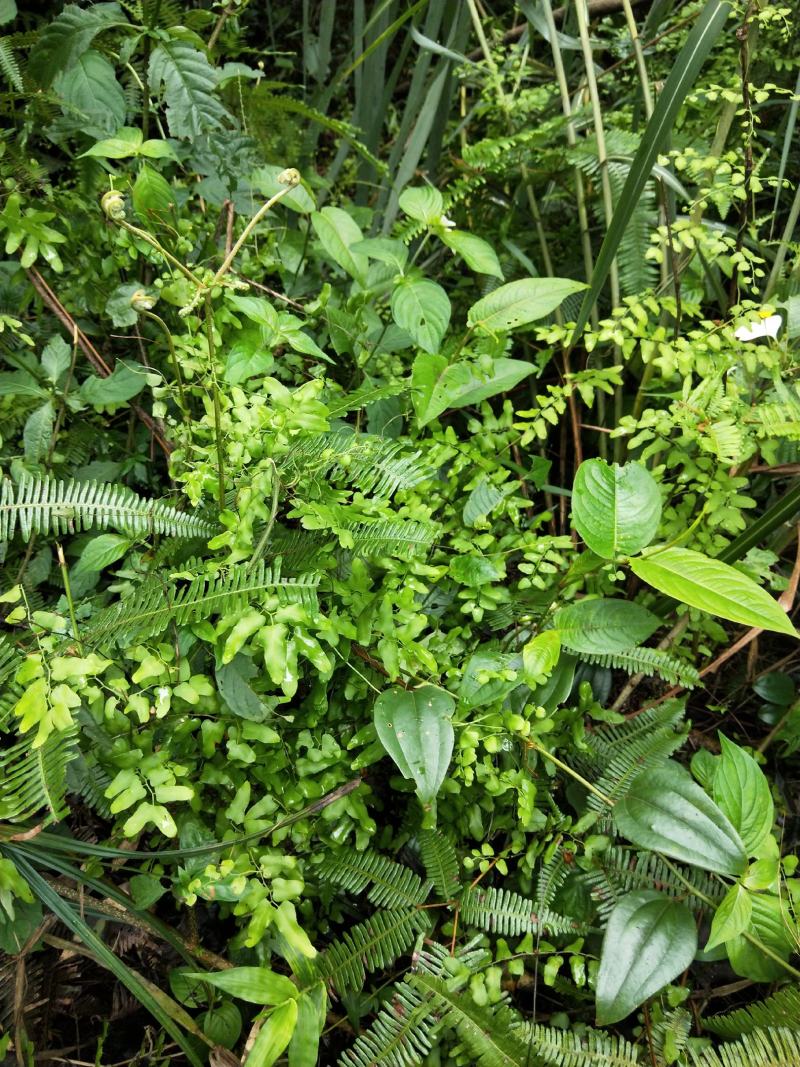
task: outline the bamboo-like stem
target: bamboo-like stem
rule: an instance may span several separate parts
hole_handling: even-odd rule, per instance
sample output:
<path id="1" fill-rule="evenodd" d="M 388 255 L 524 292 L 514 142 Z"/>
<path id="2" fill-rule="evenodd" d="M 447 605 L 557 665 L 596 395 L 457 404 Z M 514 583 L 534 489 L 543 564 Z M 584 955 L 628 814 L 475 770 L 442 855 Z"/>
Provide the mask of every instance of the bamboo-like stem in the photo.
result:
<path id="1" fill-rule="evenodd" d="M 776 255 L 775 260 L 764 291 L 764 301 L 768 300 L 777 287 L 787 251 L 800 215 L 800 183 L 798 183 L 792 205 Z"/>

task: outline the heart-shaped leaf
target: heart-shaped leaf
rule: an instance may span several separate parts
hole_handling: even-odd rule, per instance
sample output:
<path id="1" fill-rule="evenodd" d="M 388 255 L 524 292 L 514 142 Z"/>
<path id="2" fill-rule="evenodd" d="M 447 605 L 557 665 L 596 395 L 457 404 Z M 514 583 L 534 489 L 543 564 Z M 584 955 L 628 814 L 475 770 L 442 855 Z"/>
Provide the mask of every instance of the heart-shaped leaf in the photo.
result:
<path id="1" fill-rule="evenodd" d="M 663 766 L 643 773 L 634 780 L 626 794 L 613 808 L 613 816 L 619 832 L 634 844 L 642 848 L 658 851 L 684 862 L 721 874 L 737 877 L 743 873 L 746 865 L 745 851 L 740 837 L 723 812 L 692 779 L 689 773 L 677 763 L 667 761 Z"/>
<path id="2" fill-rule="evenodd" d="M 676 977 L 692 962 L 697 950 L 697 935 L 694 917 L 685 905 L 655 890 L 641 890 L 629 894 L 622 898 L 611 913 L 605 933 L 596 990 L 597 1021 L 598 1025 L 609 1025 L 620 1021 Z"/>
<path id="3" fill-rule="evenodd" d="M 379 696 L 374 707 L 374 721 L 379 740 L 405 778 L 415 781 L 418 796 L 423 805 L 432 811 L 435 798 L 447 772 L 454 744 L 454 734 L 451 718 L 455 705 L 453 698 L 446 692 L 434 686 L 426 685 L 413 690 L 394 688 L 386 691 Z"/>

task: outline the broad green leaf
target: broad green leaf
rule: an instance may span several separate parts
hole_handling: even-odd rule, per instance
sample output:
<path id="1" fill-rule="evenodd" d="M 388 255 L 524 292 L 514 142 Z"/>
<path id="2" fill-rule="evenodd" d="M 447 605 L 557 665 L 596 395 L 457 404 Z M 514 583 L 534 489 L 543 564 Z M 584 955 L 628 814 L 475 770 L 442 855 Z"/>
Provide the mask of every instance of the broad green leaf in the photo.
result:
<path id="1" fill-rule="evenodd" d="M 118 328 L 124 328 L 135 325 L 138 319 L 138 311 L 133 306 L 131 301 L 134 294 L 142 290 L 141 284 L 137 282 L 126 282 L 117 286 L 111 293 L 105 303 L 105 312 L 111 319 L 114 326 Z"/>
<path id="2" fill-rule="evenodd" d="M 35 465 L 45 458 L 49 449 L 55 420 L 55 410 L 52 402 L 48 400 L 29 415 L 24 425 L 23 438 L 25 459 L 27 463 Z"/>
<path id="3" fill-rule="evenodd" d="M 162 221 L 167 221 L 173 212 L 175 204 L 175 198 L 172 188 L 160 173 L 147 165 L 143 165 L 133 186 L 132 195 L 133 206 L 140 218 L 147 223 Z"/>
<path id="4" fill-rule="evenodd" d="M 374 709 L 374 721 L 379 740 L 405 778 L 414 780 L 422 806 L 430 808 L 447 773 L 454 744 L 454 733 L 451 719 L 455 705 L 453 698 L 443 690 L 431 685 L 426 685 L 410 690 L 395 688 L 385 691 L 377 698 Z"/>
<path id="5" fill-rule="evenodd" d="M 745 871 L 746 854 L 740 837 L 723 812 L 692 779 L 689 773 L 680 765 L 670 761 L 637 777 L 626 794 L 613 808 L 613 817 L 620 833 L 638 847 L 657 851 L 686 863 L 720 874 L 737 877 Z"/>
<path id="6" fill-rule="evenodd" d="M 662 624 L 661 620 L 641 605 L 633 601 L 599 598 L 579 600 L 557 611 L 553 619 L 553 623 L 563 645 L 576 652 L 603 654 L 624 651 L 644 643 Z"/>
<path id="7" fill-rule="evenodd" d="M 134 370 L 127 364 L 120 361 L 115 367 L 111 375 L 105 378 L 91 375 L 82 384 L 80 390 L 81 398 L 89 405 L 99 407 L 124 403 L 140 393 L 147 383 L 147 372 L 145 368 Z"/>
<path id="8" fill-rule="evenodd" d="M 311 216 L 312 225 L 325 251 L 345 272 L 364 285 L 369 262 L 365 255 L 352 251 L 350 246 L 363 240 L 363 235 L 357 224 L 348 213 L 336 207 L 326 206 L 319 212 L 313 212 Z"/>
<path id="9" fill-rule="evenodd" d="M 607 463 L 601 459 L 591 459 L 582 463 L 578 469 L 573 486 L 572 505 L 572 518 L 574 526 L 588 547 L 606 560 L 638 552 L 649 544 L 657 531 L 661 515 L 661 499 L 657 484 L 646 468 L 635 462 L 629 462 L 623 466 Z"/>
<path id="10" fill-rule="evenodd" d="M 269 715 L 268 708 L 250 685 L 250 680 L 259 673 L 251 657 L 238 653 L 228 664 L 217 663 L 215 675 L 220 695 L 230 711 L 241 718 L 262 723 Z"/>
<path id="11" fill-rule="evenodd" d="M 410 217 L 429 225 L 437 222 L 443 214 L 444 204 L 442 194 L 431 185 L 404 189 L 399 198 L 399 208 Z"/>
<path id="12" fill-rule="evenodd" d="M 395 268 L 402 275 L 408 259 L 408 248 L 401 241 L 384 237 L 376 237 L 362 240 L 350 247 L 352 251 L 365 255 L 369 258 L 385 263 Z"/>
<path id="13" fill-rule="evenodd" d="M 318 1060 L 320 1036 L 325 1024 L 327 1004 L 327 990 L 324 982 L 318 982 L 300 996 L 297 1001 L 298 1016 L 297 1023 L 288 1050 L 288 1067 L 316 1067 Z"/>
<path id="14" fill-rule="evenodd" d="M 80 158 L 88 156 L 93 157 L 116 159 L 128 158 L 137 154 L 144 140 L 142 131 L 137 127 L 127 127 L 123 126 L 118 129 L 113 137 L 96 142 L 92 147 L 82 154 Z"/>
<path id="15" fill-rule="evenodd" d="M 513 389 L 522 380 L 535 372 L 535 366 L 524 361 L 504 358 L 493 359 L 488 367 L 481 363 L 463 360 L 449 365 L 444 357 L 431 354 L 421 354 L 415 359 L 412 369 L 412 398 L 419 425 L 424 426 L 448 409 L 455 409 L 477 404 L 499 393 Z"/>
<path id="16" fill-rule="evenodd" d="M 529 640 L 523 648 L 522 656 L 523 662 L 523 676 L 526 683 L 532 688 L 536 686 L 543 685 L 550 676 L 558 663 L 561 652 L 561 642 L 558 630 L 549 630 L 536 635 Z"/>
<path id="17" fill-rule="evenodd" d="M 722 618 L 748 626 L 798 636 L 785 611 L 768 593 L 740 571 L 720 561 L 693 550 L 676 547 L 667 547 L 650 555 L 629 560 L 631 568 L 636 575 L 658 590 L 686 604 Z"/>
<path id="18" fill-rule="evenodd" d="M 232 1049 L 239 1039 L 242 1029 L 242 1017 L 238 1008 L 232 1001 L 223 1001 L 216 1004 L 214 1008 L 207 1011 L 198 1017 L 198 1021 L 203 1031 L 214 1043 L 228 1049 Z"/>
<path id="19" fill-rule="evenodd" d="M 437 353 L 450 321 L 451 307 L 450 301 L 444 289 L 437 283 L 427 279 L 409 278 L 396 285 L 391 298 L 391 312 L 396 324 L 407 332 L 416 344 L 426 352 L 432 355 Z"/>
<path id="20" fill-rule="evenodd" d="M 497 256 L 491 245 L 482 238 L 464 231 L 455 229 L 445 231 L 440 234 L 441 240 L 450 248 L 463 258 L 469 267 L 476 272 L 496 277 L 502 280 L 504 276 Z"/>
<path id="21" fill-rule="evenodd" d="M 477 302 L 470 308 L 467 321 L 469 326 L 490 334 L 511 330 L 546 316 L 557 308 L 566 297 L 585 288 L 585 284 L 570 279 L 544 277 L 517 280 L 499 287 Z"/>
<path id="22" fill-rule="evenodd" d="M 292 1038 L 298 1019 L 298 1002 L 293 999 L 276 1007 L 263 1024 L 244 1063 L 244 1067 L 271 1067 L 283 1053 Z"/>
<path id="23" fill-rule="evenodd" d="M 119 4 L 114 2 L 96 3 L 85 9 L 75 4 L 66 5 L 56 17 L 47 23 L 39 34 L 29 58 L 28 73 L 33 80 L 42 85 L 50 85 L 58 74 L 74 67 L 89 48 L 95 37 L 105 30 L 117 26 L 128 25 L 128 21 Z"/>
<path id="24" fill-rule="evenodd" d="M 780 864 L 778 858 L 767 858 L 754 861 L 749 866 L 742 879 L 742 884 L 747 888 L 755 891 L 759 891 L 771 888 L 776 889 L 780 873 Z"/>
<path id="25" fill-rule="evenodd" d="M 106 533 L 94 537 L 85 545 L 73 570 L 73 574 L 80 575 L 99 571 L 115 562 L 123 557 L 133 543 L 131 539 L 115 533 Z"/>
<path id="26" fill-rule="evenodd" d="M 116 77 L 114 67 L 104 56 L 93 50 L 88 50 L 75 65 L 57 77 L 54 84 L 54 90 L 59 96 L 63 112 L 70 118 L 80 120 L 82 128 L 92 136 L 102 136 L 118 129 L 125 120 L 126 106 L 124 92 Z"/>
<path id="27" fill-rule="evenodd" d="M 166 115 L 171 135 L 178 138 L 198 138 L 222 126 L 229 115 L 222 103 L 214 94 L 218 76 L 204 53 L 192 46 L 187 40 L 173 38 L 159 43 L 151 54 L 148 72 L 149 86 L 156 93 L 163 87 L 166 104 Z"/>
<path id="28" fill-rule="evenodd" d="M 238 384 L 254 376 L 268 374 L 274 366 L 275 361 L 271 351 L 274 335 L 266 328 L 254 324 L 237 331 L 228 351 L 223 379 L 230 384 Z"/>
<path id="29" fill-rule="evenodd" d="M 745 938 L 744 933 L 749 933 L 786 962 L 796 949 L 798 933 L 797 924 L 785 899 L 772 894 L 756 893 L 751 896 L 751 914 L 748 929 L 726 943 L 729 960 L 735 974 L 761 982 L 767 982 L 786 977 L 788 973 L 777 961 L 771 958 Z"/>
<path id="30" fill-rule="evenodd" d="M 463 585 L 477 587 L 501 580 L 505 574 L 505 568 L 495 559 L 474 553 L 453 556 L 449 568 L 449 573 L 455 580 Z"/>
<path id="31" fill-rule="evenodd" d="M 580 336 L 602 289 L 634 211 L 640 204 L 642 194 L 657 158 L 672 134 L 679 110 L 726 21 L 732 6 L 727 0 L 709 0 L 693 27 L 682 49 L 674 61 L 669 75 L 658 97 L 654 110 L 645 128 L 622 190 L 617 200 L 613 216 L 594 266 L 590 287 L 583 300 L 573 334 L 573 340 Z"/>
<path id="32" fill-rule="evenodd" d="M 62 375 L 67 371 L 71 363 L 72 353 L 70 346 L 59 335 L 55 335 L 48 342 L 42 352 L 41 359 L 42 366 L 48 378 L 53 384 L 57 384 Z"/>
<path id="33" fill-rule="evenodd" d="M 708 940 L 704 948 L 706 952 L 718 945 L 722 944 L 741 934 L 749 925 L 752 909 L 752 896 L 741 884 L 734 884 L 728 891 L 718 906 L 714 915 Z"/>
<path id="34" fill-rule="evenodd" d="M 185 977 L 199 979 L 241 1000 L 262 1006 L 280 1004 L 299 995 L 298 987 L 288 977 L 276 973 L 264 967 L 245 966 L 209 973 L 189 972 Z"/>
<path id="35" fill-rule="evenodd" d="M 697 934 L 694 916 L 684 904 L 655 890 L 641 890 L 628 894 L 620 900 L 610 915 L 604 938 L 596 989 L 596 1013 L 598 1025 L 608 1025 L 619 1022 L 685 970 L 694 958 L 697 950 Z"/>
<path id="36" fill-rule="evenodd" d="M 720 733 L 722 755 L 717 765 L 713 781 L 713 798 L 737 830 L 750 857 L 756 855 L 764 839 L 770 835 L 774 820 L 774 806 L 768 780 L 754 758 L 729 739 Z"/>

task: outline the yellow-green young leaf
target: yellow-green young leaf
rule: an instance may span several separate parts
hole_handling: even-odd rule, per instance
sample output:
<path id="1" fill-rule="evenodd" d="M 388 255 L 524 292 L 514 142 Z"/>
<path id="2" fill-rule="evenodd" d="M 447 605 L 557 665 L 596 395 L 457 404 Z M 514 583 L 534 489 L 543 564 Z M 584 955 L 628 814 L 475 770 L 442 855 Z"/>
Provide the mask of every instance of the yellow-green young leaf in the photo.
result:
<path id="1" fill-rule="evenodd" d="M 442 195 L 438 190 L 431 186 L 424 186 L 413 188 L 405 188 L 399 198 L 399 208 L 410 217 L 428 224 L 436 223 L 441 216 L 444 209 L 444 203 Z"/>
<path id="2" fill-rule="evenodd" d="M 288 1048 L 288 1059 L 289 1067 L 317 1067 L 320 1036 L 325 1024 L 327 1005 L 327 992 L 324 982 L 318 982 L 298 998 L 297 1003 L 298 1014 L 297 1023 Z"/>
<path id="3" fill-rule="evenodd" d="M 544 277 L 522 279 L 508 283 L 496 289 L 475 303 L 468 312 L 468 326 L 490 334 L 511 330 L 544 317 L 557 308 L 567 296 L 586 288 L 585 284 L 568 279 Z"/>
<path id="4" fill-rule="evenodd" d="M 709 937 L 705 947 L 706 952 L 715 947 L 728 941 L 742 933 L 749 925 L 752 908 L 752 896 L 742 885 L 736 884 L 730 888 L 717 908 L 712 923 Z"/>
<path id="5" fill-rule="evenodd" d="M 147 165 L 143 165 L 133 186 L 132 197 L 134 208 L 142 220 L 147 223 L 163 221 L 168 221 L 175 205 L 175 198 L 171 187 L 161 174 Z"/>
<path id="6" fill-rule="evenodd" d="M 435 282 L 428 279 L 411 278 L 403 281 L 395 287 L 391 300 L 391 310 L 395 323 L 409 334 L 416 345 L 431 354 L 437 354 L 450 320 L 451 310 L 450 300 L 444 289 Z"/>
<path id="7" fill-rule="evenodd" d="M 453 698 L 443 690 L 431 685 L 425 685 L 413 690 L 394 688 L 380 694 L 374 706 L 374 722 L 379 739 L 405 778 L 414 780 L 419 798 L 424 806 L 431 806 L 447 773 L 454 744 L 454 733 L 451 719 L 455 705 Z"/>
<path id="8" fill-rule="evenodd" d="M 561 642 L 558 630 L 550 630 L 536 635 L 527 642 L 523 649 L 523 676 L 527 685 L 534 687 L 543 684 L 551 675 L 559 660 L 561 649 Z"/>
<path id="9" fill-rule="evenodd" d="M 277 908 L 274 915 L 274 924 L 291 948 L 308 958 L 315 958 L 317 952 L 306 933 L 298 923 L 294 904 L 288 900 L 283 900 Z"/>
<path id="10" fill-rule="evenodd" d="M 363 234 L 355 221 L 344 210 L 326 205 L 321 212 L 312 212 L 311 217 L 312 225 L 325 251 L 346 273 L 361 283 L 365 280 L 368 267 L 367 256 L 351 251 L 350 247 L 363 239 Z"/>
<path id="11" fill-rule="evenodd" d="M 758 893 L 752 895 L 750 923 L 745 933 L 749 933 L 786 962 L 796 947 L 797 925 L 785 900 L 778 896 Z M 743 934 L 727 942 L 727 952 L 732 967 L 736 974 L 756 981 L 767 982 L 786 977 L 787 973 L 780 963 L 767 955 L 745 938 Z"/>
<path id="12" fill-rule="evenodd" d="M 768 781 L 755 759 L 723 735 L 719 734 L 722 754 L 713 779 L 713 798 L 739 833 L 749 856 L 756 855 L 761 844 L 771 832 L 774 820 L 774 806 Z"/>
<path id="13" fill-rule="evenodd" d="M 277 1006 L 261 1027 L 245 1063 L 245 1067 L 271 1067 L 282 1054 L 291 1040 L 297 1024 L 298 1016 L 298 1002 L 293 999 Z"/>
<path id="14" fill-rule="evenodd" d="M 503 272 L 496 254 L 491 245 L 483 239 L 477 236 L 461 230 L 444 230 L 440 235 L 441 241 L 463 258 L 469 267 L 476 272 L 503 279 Z"/>
<path id="15" fill-rule="evenodd" d="M 572 500 L 572 518 L 574 526 L 588 547 L 598 555 L 606 559 L 638 552 L 649 544 L 657 531 L 661 515 L 661 501 L 658 485 L 645 467 L 633 461 L 622 466 L 607 463 L 601 459 L 589 459 L 579 466 L 574 482 Z"/>
<path id="16" fill-rule="evenodd" d="M 671 547 L 655 552 L 649 556 L 630 560 L 630 567 L 636 575 L 659 591 L 686 604 L 730 621 L 794 636 L 799 636 L 781 606 L 763 589 L 741 572 L 726 564 L 689 549 Z"/>
<path id="17" fill-rule="evenodd" d="M 636 778 L 625 795 L 613 807 L 613 817 L 620 833 L 638 847 L 660 852 L 684 862 L 721 874 L 739 877 L 746 867 L 746 855 L 740 837 L 725 815 L 679 764 L 667 761 L 663 766 L 647 771 Z"/>
<path id="18" fill-rule="evenodd" d="M 777 890 L 780 867 L 778 858 L 763 858 L 751 863 L 742 879 L 742 883 L 746 888 L 756 891 L 760 891 L 770 888 Z"/>
<path id="19" fill-rule="evenodd" d="M 694 917 L 685 905 L 655 890 L 639 890 L 622 898 L 611 913 L 604 938 L 596 990 L 597 1023 L 602 1026 L 619 1022 L 688 967 L 697 952 L 697 935 Z"/>
<path id="20" fill-rule="evenodd" d="M 263 967 L 244 966 L 211 973 L 188 973 L 186 977 L 199 979 L 235 997 L 257 1005 L 275 1005 L 298 996 L 298 989 L 290 979 Z"/>

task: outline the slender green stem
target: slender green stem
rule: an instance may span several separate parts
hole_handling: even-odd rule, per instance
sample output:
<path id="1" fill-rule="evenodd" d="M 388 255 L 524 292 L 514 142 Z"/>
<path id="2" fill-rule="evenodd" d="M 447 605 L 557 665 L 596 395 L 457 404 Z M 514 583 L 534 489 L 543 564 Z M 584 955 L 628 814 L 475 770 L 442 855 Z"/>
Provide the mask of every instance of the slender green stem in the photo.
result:
<path id="1" fill-rule="evenodd" d="M 221 512 L 225 507 L 225 485 L 221 410 L 220 393 L 216 373 L 214 335 L 214 321 L 211 294 L 207 289 L 204 300 L 205 306 L 205 319 L 208 353 L 209 369 L 212 385 L 212 397 L 217 457 L 218 489 L 218 504 Z"/>
<path id="2" fill-rule="evenodd" d="M 268 212 L 271 207 L 289 193 L 300 181 L 299 172 L 292 170 L 285 172 L 287 178 L 287 184 L 269 199 L 256 213 L 247 224 L 242 233 L 231 249 L 214 277 L 209 284 L 209 288 L 219 285 L 231 266 L 237 254 L 253 230 Z M 292 176 L 290 181 L 287 177 Z"/>
<path id="3" fill-rule="evenodd" d="M 148 243 L 170 263 L 174 266 L 189 280 L 198 287 L 202 284 L 199 278 L 184 264 L 174 256 L 151 234 L 145 230 L 133 225 L 124 219 L 118 219 L 118 224 L 131 233 Z"/>
<path id="4" fill-rule="evenodd" d="M 613 807 L 615 802 L 585 778 L 535 741 L 527 740 L 526 745 L 542 755 L 553 763 L 570 776 L 609 807 Z"/>
<path id="5" fill-rule="evenodd" d="M 275 463 L 272 460 L 273 476 L 271 509 L 266 527 L 253 552 L 249 565 L 251 569 L 260 559 L 269 541 L 276 518 L 278 509 L 281 483 Z"/>
<path id="6" fill-rule="evenodd" d="M 180 399 L 180 406 L 185 419 L 189 421 L 189 408 L 184 389 L 184 384 L 171 332 L 163 319 L 152 311 L 144 310 L 141 314 L 158 324 L 166 338 L 171 362 L 177 385 Z"/>
<path id="7" fill-rule="evenodd" d="M 768 280 L 764 293 L 764 301 L 768 300 L 777 287 L 787 251 L 800 215 L 800 183 L 798 183 L 792 205 Z"/>
<path id="8" fill-rule="evenodd" d="M 72 594 L 68 571 L 62 547 L 60 543 L 56 543 L 56 554 L 64 586 L 68 607 L 73 636 L 79 652 L 83 656 L 83 648 L 79 633 Z"/>

